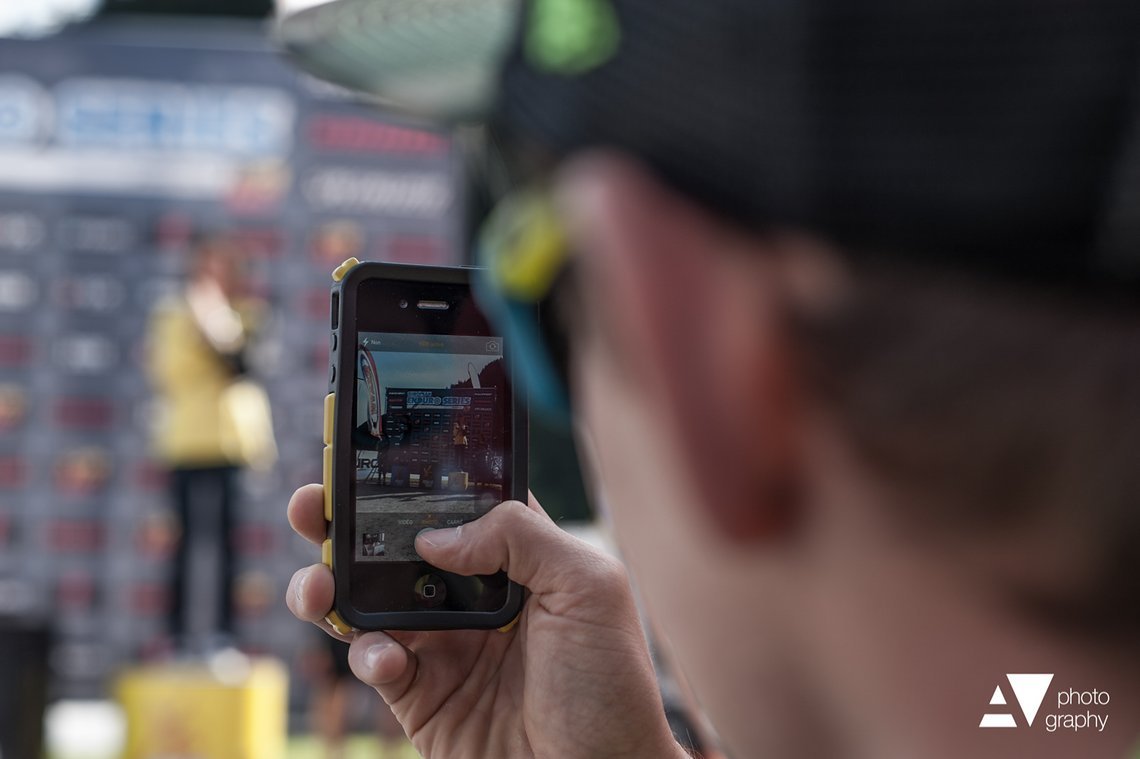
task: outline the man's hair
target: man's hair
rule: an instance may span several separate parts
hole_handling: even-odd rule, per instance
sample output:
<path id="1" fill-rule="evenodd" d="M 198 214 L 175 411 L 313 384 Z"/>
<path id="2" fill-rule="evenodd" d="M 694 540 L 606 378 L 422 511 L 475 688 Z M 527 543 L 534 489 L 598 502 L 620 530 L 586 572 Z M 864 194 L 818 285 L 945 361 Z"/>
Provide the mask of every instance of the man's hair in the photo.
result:
<path id="1" fill-rule="evenodd" d="M 835 415 L 864 464 L 912 497 L 900 499 L 917 507 L 912 517 L 946 534 L 998 538 L 1008 535 L 1011 545 L 1030 527 L 1050 522 L 1067 531 L 1059 544 L 1074 546 L 1074 555 L 1050 557 L 1052 561 L 1090 567 L 1079 589 L 1021 588 L 1015 599 L 1061 623 L 1095 632 L 1134 630 L 1140 625 L 1140 307 L 1119 294 L 1084 293 L 953 272 L 926 266 L 909 267 L 894 260 L 859 259 L 851 264 L 851 288 L 839 309 L 798 323 L 815 388 Z"/>

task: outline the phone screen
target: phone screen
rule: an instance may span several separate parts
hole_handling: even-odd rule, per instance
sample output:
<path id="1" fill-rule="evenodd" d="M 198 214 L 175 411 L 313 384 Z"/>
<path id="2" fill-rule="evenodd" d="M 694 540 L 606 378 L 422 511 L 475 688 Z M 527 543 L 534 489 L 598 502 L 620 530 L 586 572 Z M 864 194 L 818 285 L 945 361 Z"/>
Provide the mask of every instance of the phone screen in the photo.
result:
<path id="1" fill-rule="evenodd" d="M 506 499 L 525 497 L 525 414 L 517 409 L 507 368 L 511 348 L 494 332 L 472 296 L 464 272 L 428 272 L 423 280 L 397 278 L 404 270 L 392 269 L 386 277 L 362 277 L 352 292 L 355 303 L 342 329 L 341 391 L 353 398 L 348 415 L 339 417 L 337 437 L 348 452 L 337 464 L 347 476 L 348 518 L 337 523 L 338 555 L 352 567 L 343 585 L 345 606 L 363 614 L 431 611 L 496 614 L 515 601 L 505 573 L 467 577 L 444 571 L 423 560 L 415 551 L 416 536 L 424 530 L 453 527 L 479 518 Z"/>
<path id="2" fill-rule="evenodd" d="M 355 510 L 354 561 L 366 563 L 421 561 L 413 544 L 421 530 L 459 525 L 481 516 L 505 498 L 508 388 L 501 337 L 377 332 L 360 332 L 357 336 L 354 417 L 352 444 L 355 469 Z"/>

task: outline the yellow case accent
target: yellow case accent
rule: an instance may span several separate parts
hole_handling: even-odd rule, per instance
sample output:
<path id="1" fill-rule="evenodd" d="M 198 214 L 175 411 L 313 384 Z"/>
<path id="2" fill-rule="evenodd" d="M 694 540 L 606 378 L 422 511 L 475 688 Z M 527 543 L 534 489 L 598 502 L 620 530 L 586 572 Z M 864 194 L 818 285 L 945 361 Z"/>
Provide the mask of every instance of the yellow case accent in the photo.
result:
<path id="1" fill-rule="evenodd" d="M 332 494 L 333 447 L 327 444 L 323 451 L 323 491 L 324 515 L 326 522 L 331 522 L 333 517 L 332 510 L 333 501 Z"/>
<path id="2" fill-rule="evenodd" d="M 325 618 L 335 631 L 343 635 L 347 635 L 351 633 L 353 628 L 343 621 L 335 611 L 330 611 Z M 322 544 L 322 563 L 331 569 L 332 565 L 333 543 L 332 538 L 326 538 Z"/>
<path id="3" fill-rule="evenodd" d="M 325 445 L 332 445 L 334 413 L 335 393 L 330 393 L 325 397 L 324 404 L 323 429 L 323 441 Z"/>
<path id="4" fill-rule="evenodd" d="M 335 268 L 332 274 L 332 279 L 336 282 L 341 282 L 350 269 L 356 266 L 360 263 L 358 259 L 354 257 L 351 257 Z"/>
<path id="5" fill-rule="evenodd" d="M 332 478 L 333 456 L 332 438 L 335 401 L 335 393 L 329 393 L 324 400 L 323 434 L 326 445 L 323 451 L 323 480 L 324 514 L 326 522 L 332 522 Z M 335 611 L 330 611 L 325 618 L 328 623 L 338 634 L 347 635 L 352 632 L 352 628 L 342 620 Z M 322 563 L 331 569 L 332 565 L 333 543 L 331 538 L 327 538 L 322 544 Z M 360 262 L 355 258 L 350 258 L 338 267 L 333 274 L 333 280 L 340 281 L 349 270 Z"/>
<path id="6" fill-rule="evenodd" d="M 503 633 L 509 632 L 517 625 L 521 618 L 521 611 L 513 620 L 506 625 L 500 628 L 498 628 L 498 632 Z"/>
<path id="7" fill-rule="evenodd" d="M 352 634 L 353 628 L 343 621 L 335 611 L 331 611 L 325 617 L 326 621 L 330 624 L 337 633 L 344 635 Z"/>

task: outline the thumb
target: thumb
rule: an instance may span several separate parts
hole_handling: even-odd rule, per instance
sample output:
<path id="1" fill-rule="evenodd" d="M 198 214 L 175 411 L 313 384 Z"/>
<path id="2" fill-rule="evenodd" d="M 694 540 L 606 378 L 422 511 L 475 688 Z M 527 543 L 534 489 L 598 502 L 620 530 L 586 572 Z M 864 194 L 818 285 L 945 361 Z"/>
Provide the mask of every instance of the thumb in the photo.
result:
<path id="1" fill-rule="evenodd" d="M 507 501 L 498 505 L 481 518 L 458 527 L 421 532 L 416 541 L 416 549 L 422 558 L 441 569 L 463 575 L 490 574 L 504 570 L 510 579 L 527 587 L 532 593 L 541 594 L 565 591 L 582 588 L 582 573 L 613 572 L 618 562 L 588 544 L 564 532 L 546 516 L 517 501 Z"/>

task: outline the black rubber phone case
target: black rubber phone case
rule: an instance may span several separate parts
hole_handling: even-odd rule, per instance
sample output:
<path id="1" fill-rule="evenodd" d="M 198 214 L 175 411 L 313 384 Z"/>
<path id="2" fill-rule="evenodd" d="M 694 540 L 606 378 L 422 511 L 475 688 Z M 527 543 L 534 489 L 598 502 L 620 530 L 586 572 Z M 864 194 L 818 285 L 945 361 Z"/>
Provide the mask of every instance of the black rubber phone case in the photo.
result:
<path id="1" fill-rule="evenodd" d="M 332 570 L 336 579 L 334 607 L 326 619 L 337 631 L 346 634 L 354 630 L 381 630 L 501 629 L 510 626 L 522 611 L 524 588 L 513 581 L 507 584 L 506 600 L 502 608 L 492 611 L 423 610 L 419 611 L 371 611 L 354 608 L 348 592 L 348 583 L 339 579 L 352 570 L 354 549 L 351 522 L 354 505 L 351 495 L 350 479 L 355 477 L 355 460 L 351 441 L 357 336 L 358 292 L 361 283 L 370 278 L 407 282 L 469 284 L 469 269 L 358 262 L 351 258 L 333 272 L 329 393 L 324 403 L 324 482 L 325 518 L 329 523 L 328 536 L 322 548 L 322 559 Z M 503 454 L 510 457 L 512 468 L 511 488 L 504 497 L 527 502 L 527 454 L 528 428 L 526 407 L 515 390 L 511 394 L 511 447 Z"/>

